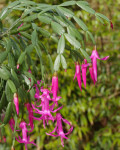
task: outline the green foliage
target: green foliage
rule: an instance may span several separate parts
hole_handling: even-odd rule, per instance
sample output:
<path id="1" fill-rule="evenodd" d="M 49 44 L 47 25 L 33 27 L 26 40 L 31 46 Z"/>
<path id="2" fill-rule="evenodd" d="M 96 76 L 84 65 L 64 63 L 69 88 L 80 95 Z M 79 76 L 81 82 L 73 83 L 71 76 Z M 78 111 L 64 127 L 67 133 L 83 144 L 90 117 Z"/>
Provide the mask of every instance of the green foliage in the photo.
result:
<path id="1" fill-rule="evenodd" d="M 53 0 L 40 0 L 28 1 L 22 0 L 20 1 L 15 1 L 2 10 L 0 16 L 1 21 L 0 22 L 0 63 L 3 63 L 0 67 L 0 112 L 2 112 L 1 107 L 1 103 L 4 108 L 3 109 L 6 113 L 6 118 L 3 123 L 8 123 L 11 115 L 12 100 L 13 94 L 10 88 L 14 84 L 17 89 L 20 101 L 20 107 L 21 111 L 20 114 L 27 122 L 28 120 L 26 110 L 23 110 L 24 104 L 27 100 L 34 101 L 34 89 L 30 87 L 36 83 L 36 79 L 40 80 L 41 78 L 47 83 L 51 83 L 51 79 L 50 70 L 53 74 L 53 67 L 56 72 L 60 67 L 59 76 L 59 94 L 63 99 L 59 102 L 65 106 L 61 111 L 62 115 L 70 121 L 73 125 L 74 129 L 69 138 L 65 143 L 65 148 L 61 147 L 59 138 L 48 137 L 45 133 L 48 132 L 48 128 L 43 130 L 42 122 L 35 122 L 35 128 L 31 135 L 31 141 L 37 139 L 37 144 L 39 148 L 48 150 L 55 149 L 61 150 L 64 149 L 77 150 L 81 149 L 88 150 L 119 150 L 120 144 L 120 135 L 119 131 L 120 125 L 120 102 L 119 98 L 120 92 L 120 76 L 119 71 L 120 61 L 119 50 L 120 45 L 118 41 L 120 37 L 119 28 L 120 16 L 119 7 L 119 0 L 114 1 L 112 0 L 104 0 L 98 1 L 94 0 L 90 0 L 90 4 L 84 1 L 71 1 L 61 0 L 57 1 Z M 74 64 L 71 58 L 75 61 L 79 60 L 82 63 L 83 58 L 89 59 L 89 55 L 91 54 L 95 41 L 99 53 L 101 57 L 110 55 L 109 61 L 103 62 L 98 61 L 98 83 L 94 86 L 90 79 L 89 74 L 87 74 L 87 85 L 86 90 L 82 84 L 82 92 L 80 91 L 76 81 L 73 82 L 74 72 Z M 1 144 L 0 149 L 10 149 L 14 137 L 7 124 L 2 130 L 5 129 L 4 134 L 7 138 L 7 144 Z M 108 19 L 109 17 L 112 21 L 114 25 L 114 31 L 107 27 L 106 22 L 111 23 Z M 19 145 L 16 141 L 14 149 L 19 150 L 23 149 L 23 145 Z M 32 76 L 26 73 L 30 67 L 34 75 Z M 19 72 L 17 71 L 16 66 L 18 62 L 21 63 Z M 54 125 L 50 122 L 49 130 L 52 131 Z M 36 149 L 29 144 L 28 149 Z M 17 29 L 21 24 L 23 22 L 25 22 L 21 28 Z M 8 81 L 12 81 L 14 83 L 7 85 Z M 84 36 L 86 34 L 91 40 L 89 40 Z M 47 4 L 54 4 L 56 6 L 53 7 Z M 30 89 L 30 94 L 25 92 Z M 31 79 L 32 84 L 31 86 L 29 78 Z M 18 122 L 20 122 L 21 118 L 18 118 Z M 65 131 L 69 127 L 65 126 Z M 20 36 L 16 34 L 20 32 Z M 62 38 L 58 38 L 60 34 Z M 67 68 L 67 72 L 63 71 Z M 39 4 L 37 4 L 33 2 L 38 2 Z M 36 26 L 32 23 L 36 23 Z M 69 17 L 67 20 L 66 16 Z M 53 60 L 54 62 L 54 68 L 53 65 Z M 46 4 L 41 4 L 45 2 Z"/>

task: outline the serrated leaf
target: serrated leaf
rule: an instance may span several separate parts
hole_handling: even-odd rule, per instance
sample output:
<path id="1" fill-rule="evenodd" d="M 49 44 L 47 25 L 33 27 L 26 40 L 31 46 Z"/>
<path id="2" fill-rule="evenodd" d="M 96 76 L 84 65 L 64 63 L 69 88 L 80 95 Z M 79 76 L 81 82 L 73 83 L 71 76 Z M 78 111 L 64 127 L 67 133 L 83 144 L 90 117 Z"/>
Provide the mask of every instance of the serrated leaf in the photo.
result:
<path id="1" fill-rule="evenodd" d="M 104 15 L 100 13 L 95 13 L 95 16 L 102 17 L 100 18 L 104 19 L 108 22 L 110 22 L 110 20 Z"/>
<path id="2" fill-rule="evenodd" d="M 74 13 L 70 10 L 69 9 L 58 6 L 57 8 L 66 16 L 69 17 L 73 17 L 74 15 Z"/>
<path id="3" fill-rule="evenodd" d="M 63 55 L 61 55 L 61 59 L 62 67 L 65 69 L 67 69 L 67 64 L 65 59 Z"/>
<path id="4" fill-rule="evenodd" d="M 76 3 L 76 1 L 69 1 L 65 2 L 59 5 L 60 6 L 66 6 L 75 5 Z"/>
<path id="5" fill-rule="evenodd" d="M 60 55 L 58 55 L 55 60 L 54 65 L 54 70 L 57 71 L 59 70 L 60 62 Z"/>
<path id="6" fill-rule="evenodd" d="M 88 34 L 92 41 L 95 46 L 96 44 L 96 43 L 93 36 L 91 32 L 87 31 Z"/>
<path id="7" fill-rule="evenodd" d="M 38 18 L 40 21 L 46 24 L 51 24 L 52 19 L 44 15 L 39 15 Z"/>
<path id="8" fill-rule="evenodd" d="M 65 46 L 65 42 L 64 35 L 62 35 L 59 40 L 57 49 L 57 53 L 62 54 L 64 51 Z"/>
<path id="9" fill-rule="evenodd" d="M 74 17 L 74 19 L 83 30 L 86 31 L 89 29 L 87 27 L 82 20 L 74 16 L 73 19 Z"/>
<path id="10" fill-rule="evenodd" d="M 88 63 L 91 63 L 91 60 L 89 56 L 86 51 L 81 48 L 80 49 L 80 50 L 85 58 L 86 58 Z"/>
<path id="11" fill-rule="evenodd" d="M 63 27 L 59 24 L 55 22 L 52 21 L 51 24 L 53 31 L 60 35 L 62 35 L 65 31 Z"/>
<path id="12" fill-rule="evenodd" d="M 92 14 L 95 14 L 95 10 L 94 10 L 88 6 L 83 4 L 79 2 L 75 3 L 81 8 L 86 11 Z"/>
<path id="13" fill-rule="evenodd" d="M 82 45 L 78 42 L 80 41 L 78 41 L 71 35 L 64 33 L 66 34 L 64 34 L 69 43 L 75 47 L 75 48 L 79 49 L 81 46 Z"/>

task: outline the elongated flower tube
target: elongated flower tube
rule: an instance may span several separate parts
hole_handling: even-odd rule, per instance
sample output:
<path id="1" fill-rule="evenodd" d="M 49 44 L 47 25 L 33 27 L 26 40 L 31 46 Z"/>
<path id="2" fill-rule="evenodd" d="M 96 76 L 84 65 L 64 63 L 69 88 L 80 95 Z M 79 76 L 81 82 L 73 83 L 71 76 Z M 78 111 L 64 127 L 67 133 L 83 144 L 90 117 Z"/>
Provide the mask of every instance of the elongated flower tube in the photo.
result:
<path id="1" fill-rule="evenodd" d="M 55 72 L 52 78 L 52 86 L 51 91 L 53 94 L 53 98 L 56 102 L 57 106 L 58 104 L 56 100 L 57 96 L 58 89 L 59 91 L 58 82 L 58 77 L 56 72 Z"/>
<path id="2" fill-rule="evenodd" d="M 54 120 L 54 118 L 51 113 L 54 113 L 61 109 L 62 109 L 63 106 L 62 106 L 55 110 L 53 110 L 55 106 L 55 102 L 53 105 L 49 106 L 49 102 L 50 100 L 48 96 L 48 93 L 45 94 L 45 93 L 41 96 L 41 104 L 37 107 L 42 107 L 42 110 L 37 109 L 32 103 L 32 106 L 35 111 L 35 113 L 37 113 L 43 116 L 39 117 L 41 118 L 32 117 L 36 120 L 43 120 L 43 124 L 45 129 L 45 121 L 47 121 L 47 125 L 49 120 L 55 121 Z M 47 89 L 42 89 L 45 91 L 43 92 L 47 92 Z"/>
<path id="3" fill-rule="evenodd" d="M 90 65 L 86 63 L 88 62 L 86 61 L 88 60 L 84 59 L 84 64 L 81 65 L 82 75 L 83 82 L 86 89 L 86 77 L 87 67 Z"/>
<path id="4" fill-rule="evenodd" d="M 17 93 L 14 93 L 14 99 L 13 99 L 15 106 L 17 114 L 18 116 L 19 114 L 19 102 Z"/>
<path id="5" fill-rule="evenodd" d="M 76 64 L 76 71 L 74 76 L 74 80 L 73 78 L 74 81 L 77 76 L 77 78 L 78 84 L 81 91 L 82 91 L 82 87 L 80 86 L 82 86 L 81 75 L 80 65 L 78 61 Z"/>
<path id="6" fill-rule="evenodd" d="M 33 117 L 33 109 L 30 104 L 31 103 L 26 103 L 25 105 L 27 108 L 29 115 L 29 124 L 31 128 L 32 129 L 28 132 L 32 132 L 34 128 L 33 119 L 32 115 Z"/>
<path id="7" fill-rule="evenodd" d="M 93 68 L 92 64 L 89 68 L 90 75 L 92 80 L 93 80 L 95 86 L 96 81 L 95 80 L 93 69 Z"/>
<path id="8" fill-rule="evenodd" d="M 12 131 L 14 131 L 15 123 L 15 121 L 12 117 L 9 122 L 10 128 L 11 126 Z"/>
<path id="9" fill-rule="evenodd" d="M 31 141 L 30 143 L 30 139 L 28 135 L 27 137 L 27 132 L 29 132 L 27 129 L 26 125 L 27 127 L 27 125 L 25 121 L 22 121 L 19 126 L 22 130 L 22 139 L 19 135 L 18 137 L 19 139 L 16 138 L 16 140 L 20 143 L 24 143 L 25 145 L 25 150 L 29 150 L 27 148 L 27 144 L 32 144 L 36 146 L 38 146 L 33 142 L 35 141 Z"/>
<path id="10" fill-rule="evenodd" d="M 64 143 L 63 138 L 67 139 L 69 139 L 65 136 L 71 133 L 73 129 L 73 127 L 70 123 L 70 122 L 65 119 L 63 119 L 60 113 L 57 113 L 56 115 L 56 119 L 57 123 L 56 126 L 52 132 L 48 133 L 45 134 L 55 137 L 61 136 L 59 137 L 61 137 L 61 144 L 64 148 Z M 64 133 L 62 123 L 62 121 L 67 124 L 71 126 L 69 127 L 71 127 L 67 133 Z M 57 134 L 56 135 L 52 134 L 54 133 L 57 132 Z"/>
<path id="11" fill-rule="evenodd" d="M 110 56 L 103 57 L 105 58 L 100 58 L 98 53 L 96 49 L 96 48 L 95 46 L 95 50 L 92 51 L 92 55 L 90 57 L 92 61 L 93 69 L 93 70 L 95 81 L 97 81 L 97 59 L 103 60 L 107 60 L 109 57 Z"/>

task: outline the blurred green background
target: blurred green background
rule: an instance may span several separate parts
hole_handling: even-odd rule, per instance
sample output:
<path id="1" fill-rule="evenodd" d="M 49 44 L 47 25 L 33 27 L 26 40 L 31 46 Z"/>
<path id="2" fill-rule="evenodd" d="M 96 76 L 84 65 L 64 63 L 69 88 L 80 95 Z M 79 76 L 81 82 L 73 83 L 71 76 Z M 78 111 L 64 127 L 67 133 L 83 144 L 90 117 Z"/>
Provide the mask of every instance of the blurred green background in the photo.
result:
<path id="1" fill-rule="evenodd" d="M 119 43 L 120 35 L 120 0 L 87 0 L 90 4 L 92 8 L 98 12 L 102 13 L 108 17 L 113 23 L 114 27 L 113 31 L 107 23 L 104 27 L 98 20 L 84 11 L 81 11 L 78 7 L 74 6 L 71 8 L 77 16 L 82 16 L 88 27 L 93 34 L 96 40 L 97 44 L 97 49 L 101 58 L 108 55 L 111 57 L 106 61 L 98 61 L 98 81 L 95 87 L 93 83 L 90 79 L 89 74 L 87 75 L 88 79 L 87 84 L 87 88 L 80 91 L 76 81 L 73 82 L 74 72 L 74 64 L 70 57 L 67 59 L 68 67 L 67 72 L 61 71 L 59 71 L 59 95 L 63 96 L 60 103 L 64 105 L 63 109 L 61 111 L 63 117 L 73 123 L 74 129 L 70 136 L 68 140 L 65 141 L 65 145 L 64 149 L 61 145 L 60 138 L 49 137 L 44 133 L 48 131 L 48 129 L 44 129 L 42 123 L 35 122 L 35 129 L 33 133 L 32 131 L 31 137 L 36 140 L 39 146 L 38 148 L 32 147 L 29 144 L 28 149 L 47 150 L 84 150 L 120 150 L 120 87 L 120 41 Z M 0 150 L 4 149 L 9 150 L 12 142 L 12 133 L 9 129 L 9 126 L 6 126 L 7 144 L 0 144 Z M 36 2 L 40 3 L 55 4 L 59 4 L 68 0 L 33 0 Z M 16 0 L 0 0 L 0 10 L 9 3 Z M 88 52 L 91 53 L 93 48 L 93 45 L 90 40 L 86 42 L 86 47 Z M 24 149 L 24 145 L 16 143 L 15 150 L 20 150 Z M 50 51 L 58 46 L 52 43 L 50 47 Z M 52 131 L 54 125 L 50 124 L 49 131 Z M 56 50 L 55 53 L 52 53 L 53 59 L 56 55 Z M 17 11 L 15 15 L 16 17 Z"/>

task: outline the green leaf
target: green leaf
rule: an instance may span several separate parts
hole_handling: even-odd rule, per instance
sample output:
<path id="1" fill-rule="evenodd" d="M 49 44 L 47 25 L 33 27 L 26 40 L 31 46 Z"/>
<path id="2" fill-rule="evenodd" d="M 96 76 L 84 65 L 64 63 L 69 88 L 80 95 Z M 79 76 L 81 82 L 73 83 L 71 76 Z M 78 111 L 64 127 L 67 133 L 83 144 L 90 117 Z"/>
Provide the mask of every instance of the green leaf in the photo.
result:
<path id="1" fill-rule="evenodd" d="M 86 31 L 89 29 L 87 27 L 82 20 L 74 16 L 73 19 L 74 17 L 74 19 L 83 30 Z"/>
<path id="2" fill-rule="evenodd" d="M 10 76 L 10 74 L 4 69 L 0 68 L 0 78 L 2 78 L 4 80 L 8 80 Z"/>
<path id="3" fill-rule="evenodd" d="M 67 69 L 67 64 L 65 59 L 63 55 L 61 55 L 61 59 L 62 67 L 65 69 Z"/>
<path id="4" fill-rule="evenodd" d="M 17 62 L 17 64 L 22 64 L 25 59 L 26 51 L 25 51 L 23 52 L 22 52 Z"/>
<path id="5" fill-rule="evenodd" d="M 58 6 L 57 8 L 66 16 L 69 17 L 73 17 L 74 15 L 74 13 L 70 10 L 69 9 Z"/>
<path id="6" fill-rule="evenodd" d="M 64 51 L 65 46 L 65 42 L 64 35 L 62 35 L 59 40 L 57 49 L 57 53 L 62 54 Z"/>
<path id="7" fill-rule="evenodd" d="M 38 14 L 34 14 L 32 15 L 31 15 L 23 19 L 23 22 L 30 22 L 38 18 Z"/>
<path id="8" fill-rule="evenodd" d="M 60 62 L 60 55 L 58 55 L 55 60 L 54 65 L 54 70 L 57 71 L 59 70 Z"/>
<path id="9" fill-rule="evenodd" d="M 80 45 L 79 41 L 76 40 L 73 36 L 66 33 L 64 34 L 69 43 L 75 47 L 75 48 L 79 49 L 81 47 L 81 43 Z"/>
<path id="10" fill-rule="evenodd" d="M 16 73 L 13 69 L 11 69 L 11 73 L 14 83 L 17 83 L 15 84 L 17 88 L 18 86 L 19 88 L 20 84 L 18 77 Z"/>
<path id="11" fill-rule="evenodd" d="M 56 8 L 56 5 L 52 5 L 46 8 L 42 11 L 38 14 L 40 15 L 48 11 Z"/>
<path id="12" fill-rule="evenodd" d="M 0 64 L 4 62 L 3 61 L 7 58 L 8 54 L 8 51 L 3 51 L 5 52 L 1 52 L 0 55 Z"/>
<path id="13" fill-rule="evenodd" d="M 38 15 L 38 19 L 42 22 L 46 24 L 51 24 L 52 19 L 44 15 L 40 15 L 39 17 Z"/>
<path id="14" fill-rule="evenodd" d="M 31 35 L 25 32 L 20 32 L 21 35 L 30 40 L 31 39 Z"/>
<path id="15" fill-rule="evenodd" d="M 49 63 L 50 65 L 51 73 L 55 72 L 53 70 L 53 62 L 50 55 L 48 53 L 47 57 L 48 56 Z"/>
<path id="16" fill-rule="evenodd" d="M 35 47 L 38 43 L 38 39 L 37 32 L 35 29 L 32 33 L 31 38 L 32 43 Z"/>
<path id="17" fill-rule="evenodd" d="M 5 91 L 6 97 L 8 102 L 12 102 L 13 100 L 13 94 L 8 84 L 8 82 L 7 82 L 5 87 Z"/>
<path id="18" fill-rule="evenodd" d="M 60 6 L 66 6 L 75 5 L 76 3 L 76 1 L 69 1 L 65 2 L 59 5 Z"/>
<path id="19" fill-rule="evenodd" d="M 89 3 L 85 1 L 77 1 L 77 3 L 84 5 L 90 6 L 89 5 Z"/>
<path id="20" fill-rule="evenodd" d="M 38 27 L 37 30 L 45 37 L 50 37 L 50 33 L 46 30 L 42 28 Z"/>
<path id="21" fill-rule="evenodd" d="M 11 3 L 8 5 L 8 8 L 12 8 L 21 3 L 19 1 L 15 1 Z"/>
<path id="22" fill-rule="evenodd" d="M 54 16 L 54 19 L 60 24 L 64 27 L 67 27 L 68 26 L 68 22 L 67 24 L 64 19 L 60 16 Z"/>
<path id="23" fill-rule="evenodd" d="M 0 102 L 0 114 L 5 105 L 6 101 L 5 91 L 3 91 L 2 96 Z"/>
<path id="24" fill-rule="evenodd" d="M 10 13 L 12 10 L 10 9 L 5 8 L 0 14 L 0 20 L 2 20 L 6 18 Z"/>
<path id="25" fill-rule="evenodd" d="M 95 10 L 94 10 L 88 6 L 83 4 L 79 2 L 75 3 L 81 8 L 86 11 L 92 14 L 95 14 Z"/>
<path id="26" fill-rule="evenodd" d="M 22 75 L 26 84 L 29 86 L 31 84 L 29 78 L 24 75 Z"/>
<path id="27" fill-rule="evenodd" d="M 83 38 L 79 31 L 77 29 L 70 26 L 67 28 L 68 34 L 69 34 L 75 37 L 79 40 L 81 40 L 79 41 L 83 40 Z"/>
<path id="28" fill-rule="evenodd" d="M 63 27 L 59 24 L 55 22 L 52 21 L 51 24 L 53 31 L 60 35 L 62 35 L 65 31 Z"/>
<path id="29" fill-rule="evenodd" d="M 15 62 L 14 55 L 11 53 L 9 53 L 8 56 L 8 64 L 10 68 L 14 68 L 15 64 Z"/>
<path id="30" fill-rule="evenodd" d="M 96 45 L 96 43 L 93 36 L 91 32 L 87 31 L 87 32 L 91 39 L 94 45 Z"/>
<path id="31" fill-rule="evenodd" d="M 13 93 L 16 93 L 17 91 L 16 87 L 12 80 L 9 79 L 7 82 L 7 84 L 8 84 L 10 88 Z"/>
<path id="32" fill-rule="evenodd" d="M 104 23 L 103 19 L 96 15 L 96 17 L 103 25 Z"/>
<path id="33" fill-rule="evenodd" d="M 27 54 L 31 53 L 34 48 L 35 47 L 31 44 L 32 45 L 27 46 L 25 50 L 27 52 L 25 53 L 29 53 Z"/>
<path id="34" fill-rule="evenodd" d="M 80 50 L 85 58 L 87 59 L 88 63 L 91 63 L 91 60 L 89 56 L 86 51 L 81 48 L 80 49 Z"/>
<path id="35" fill-rule="evenodd" d="M 23 24 L 19 29 L 18 27 L 18 31 L 24 31 L 28 30 L 31 26 L 31 24 Z"/>
<path id="36" fill-rule="evenodd" d="M 6 110 L 5 117 L 3 121 L 4 124 L 7 124 L 9 121 L 11 117 L 12 111 L 12 102 L 9 102 Z"/>
<path id="37" fill-rule="evenodd" d="M 110 22 L 110 20 L 104 15 L 100 13 L 95 13 L 95 16 L 102 17 L 100 18 L 104 19 L 108 22 Z"/>

